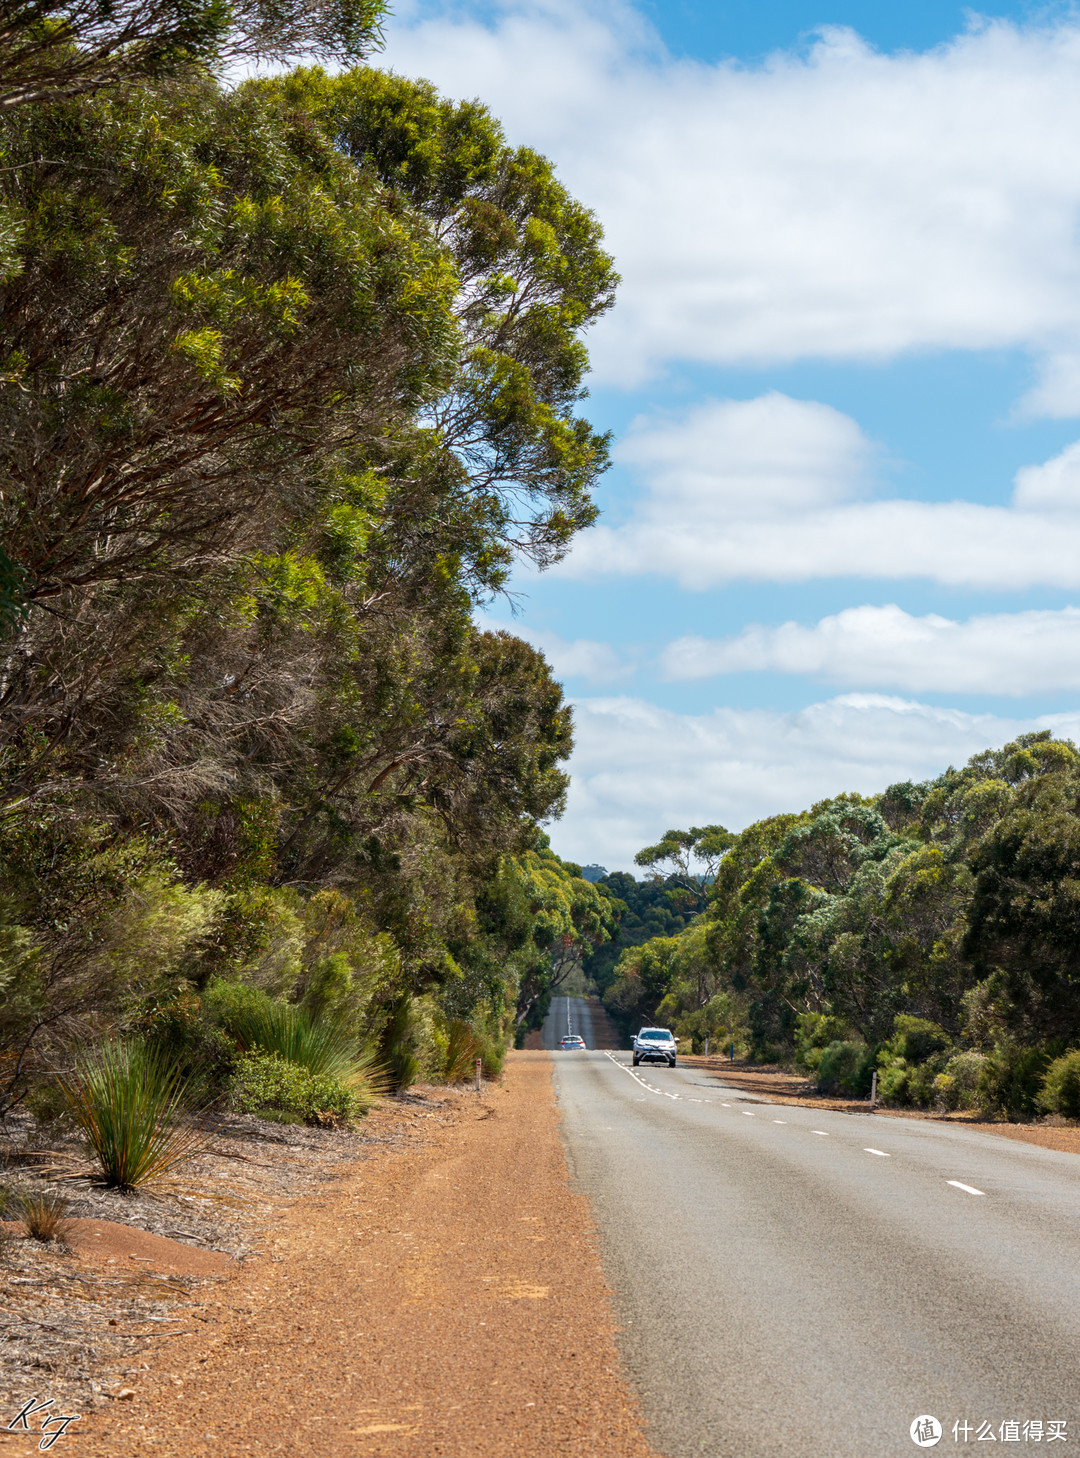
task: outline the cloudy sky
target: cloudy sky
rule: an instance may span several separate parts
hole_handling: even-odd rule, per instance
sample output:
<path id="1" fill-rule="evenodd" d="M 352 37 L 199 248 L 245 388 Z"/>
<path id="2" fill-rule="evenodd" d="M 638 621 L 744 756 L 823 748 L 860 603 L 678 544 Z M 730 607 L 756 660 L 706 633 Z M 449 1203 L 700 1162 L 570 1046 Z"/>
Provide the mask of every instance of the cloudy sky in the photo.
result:
<path id="1" fill-rule="evenodd" d="M 624 280 L 616 308 L 592 333 L 591 419 L 616 433 L 615 463 L 599 494 L 603 517 L 556 570 L 518 577 L 519 618 L 496 605 L 490 614 L 544 649 L 575 703 L 578 729 L 570 808 L 551 836 L 560 854 L 617 868 L 670 826 L 721 821 L 731 827 L 847 789 L 872 792 L 899 778 L 928 776 L 1024 729 L 1044 725 L 1080 738 L 1080 16 L 1072 5 L 999 4 L 983 15 L 945 0 L 729 0 L 417 0 L 402 0 L 383 63 L 492 106 L 511 140 L 545 152 L 573 192 L 599 215 Z"/>

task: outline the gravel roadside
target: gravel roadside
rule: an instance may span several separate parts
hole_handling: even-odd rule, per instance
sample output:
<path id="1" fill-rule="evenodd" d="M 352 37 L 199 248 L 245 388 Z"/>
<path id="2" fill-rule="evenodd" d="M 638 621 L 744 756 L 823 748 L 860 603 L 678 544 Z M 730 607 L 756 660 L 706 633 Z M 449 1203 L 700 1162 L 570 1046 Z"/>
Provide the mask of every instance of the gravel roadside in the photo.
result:
<path id="1" fill-rule="evenodd" d="M 569 1189 L 547 1053 L 524 1050 L 510 1056 L 502 1083 L 448 1101 L 419 1146 L 381 1146 L 363 1164 L 340 1168 L 318 1193 L 284 1210 L 267 1231 L 266 1254 L 245 1260 L 198 1331 L 171 1342 L 136 1383 L 134 1398 L 86 1415 L 64 1438 L 61 1446 L 90 1458 L 136 1455 L 293 1453 L 404 1458 L 529 1458 L 552 1454 L 649 1458 L 636 1400 L 620 1374 L 613 1319 L 586 1200 Z"/>

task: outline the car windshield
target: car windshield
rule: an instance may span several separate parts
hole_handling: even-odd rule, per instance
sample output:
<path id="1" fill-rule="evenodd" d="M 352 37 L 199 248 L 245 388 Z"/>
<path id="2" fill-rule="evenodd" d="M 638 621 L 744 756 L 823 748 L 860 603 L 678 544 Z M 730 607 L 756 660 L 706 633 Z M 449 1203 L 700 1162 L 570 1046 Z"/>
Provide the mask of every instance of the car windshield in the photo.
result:
<path id="1" fill-rule="evenodd" d="M 669 1041 L 671 1036 L 667 1030 L 653 1029 L 647 1029 L 642 1031 L 639 1035 L 641 1039 Z"/>

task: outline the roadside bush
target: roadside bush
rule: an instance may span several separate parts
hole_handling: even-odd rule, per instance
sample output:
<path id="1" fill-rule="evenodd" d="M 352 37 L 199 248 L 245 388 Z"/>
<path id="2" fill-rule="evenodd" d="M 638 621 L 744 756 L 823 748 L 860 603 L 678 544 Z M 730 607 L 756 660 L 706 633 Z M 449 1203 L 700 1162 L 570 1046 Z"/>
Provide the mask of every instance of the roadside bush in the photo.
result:
<path id="1" fill-rule="evenodd" d="M 934 1055 L 951 1047 L 951 1037 L 938 1025 L 925 1019 L 903 1014 L 894 1018 L 894 1034 L 884 1046 L 888 1053 L 904 1059 L 910 1066 L 923 1063 Z"/>
<path id="2" fill-rule="evenodd" d="M 822 1054 L 831 1043 L 843 1040 L 848 1030 L 840 1019 L 819 1013 L 809 1012 L 798 1015 L 795 1030 L 795 1067 L 803 1073 L 813 1074 L 818 1071 Z"/>
<path id="3" fill-rule="evenodd" d="M 1015 1120 L 1030 1120 L 1039 1110 L 1039 1099 L 1043 1082 L 1051 1061 L 1051 1054 L 1044 1048 L 1009 1043 L 999 1045 L 986 1059 L 980 1074 L 977 1089 L 978 1104 L 988 1115 Z"/>
<path id="4" fill-rule="evenodd" d="M 474 1074 L 476 1058 L 482 1056 L 478 1038 L 467 1022 L 456 1020 L 449 1024 L 446 1049 L 443 1062 L 442 1075 L 446 1083 L 467 1082 Z"/>
<path id="5" fill-rule="evenodd" d="M 406 995 L 398 1000 L 394 1006 L 383 1033 L 381 1061 L 393 1091 L 403 1091 L 412 1085 L 419 1077 L 420 1065 L 416 1050 L 416 1020 L 412 999 Z"/>
<path id="6" fill-rule="evenodd" d="M 200 996 L 192 989 L 186 988 L 165 1001 L 152 1003 L 146 1008 L 137 1026 L 147 1043 L 159 1049 L 167 1061 L 175 1065 L 207 1103 L 225 1094 L 238 1054 L 236 1043 L 213 1017 Z"/>
<path id="7" fill-rule="evenodd" d="M 237 1111 L 260 1115 L 271 1113 L 289 1115 L 308 1123 L 319 1123 L 321 1116 L 331 1115 L 346 1121 L 362 1116 L 371 1105 L 332 1074 L 314 1074 L 300 1065 L 286 1060 L 276 1053 L 260 1051 L 247 1052 L 240 1058 L 234 1075 L 232 1102 Z"/>
<path id="8" fill-rule="evenodd" d="M 211 1014 L 244 1053 L 261 1052 L 298 1066 L 317 1076 L 330 1076 L 353 1091 L 369 1108 L 379 1092 L 380 1077 L 374 1052 L 357 1041 L 342 1024 L 330 1016 L 317 1017 L 303 1008 L 273 999 L 258 989 L 240 984 L 217 981 L 208 988 L 206 1000 Z"/>
<path id="9" fill-rule="evenodd" d="M 967 1051 L 953 1056 L 933 1081 L 933 1093 L 935 1105 L 946 1111 L 976 1107 L 978 1083 L 986 1058 L 982 1053 Z"/>
<path id="10" fill-rule="evenodd" d="M 1074 1050 L 1054 1060 L 1047 1069 L 1036 1101 L 1039 1108 L 1049 1113 L 1056 1113 L 1073 1120 L 1080 1120 L 1080 1050 Z"/>
<path id="11" fill-rule="evenodd" d="M 115 1040 L 77 1057 L 72 1073 L 58 1077 L 59 1086 L 100 1167 L 106 1184 L 121 1189 L 133 1188 L 166 1174 L 206 1147 L 213 1133 L 205 1110 L 195 1111 L 195 1090 L 176 1065 L 169 1062 L 163 1052 L 139 1040 Z"/>
<path id="12" fill-rule="evenodd" d="M 506 1052 L 504 1044 L 497 1038 L 490 1034 L 483 1034 L 480 1039 L 479 1055 L 482 1060 L 482 1072 L 484 1077 L 491 1079 L 497 1078 L 501 1074 L 504 1065 Z"/>
<path id="13" fill-rule="evenodd" d="M 878 1092 L 882 1102 L 891 1105 L 912 1105 L 928 1108 L 939 1096 L 938 1079 L 944 1072 L 950 1057 L 951 1040 L 943 1028 L 927 1020 L 904 1014 L 895 1017 L 893 1035 L 882 1047 L 877 1055 L 878 1078 Z"/>
<path id="14" fill-rule="evenodd" d="M 822 1093 L 860 1098 L 869 1096 L 873 1067 L 873 1055 L 866 1044 L 857 1040 L 838 1041 L 831 1042 L 822 1052 L 818 1067 L 817 1089 Z"/>

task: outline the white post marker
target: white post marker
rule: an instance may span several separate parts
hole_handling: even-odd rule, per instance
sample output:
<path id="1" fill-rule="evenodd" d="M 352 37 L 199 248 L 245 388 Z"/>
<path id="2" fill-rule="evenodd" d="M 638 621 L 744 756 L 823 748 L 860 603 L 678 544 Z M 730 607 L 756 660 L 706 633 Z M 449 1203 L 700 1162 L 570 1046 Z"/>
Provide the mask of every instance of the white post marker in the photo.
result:
<path id="1" fill-rule="evenodd" d="M 707 1058 L 709 1051 L 709 1039 L 706 1035 L 704 1046 L 704 1054 Z"/>
<path id="2" fill-rule="evenodd" d="M 877 1071 L 875 1070 L 872 1075 L 872 1084 L 870 1098 L 870 1109 L 873 1110 L 876 1105 L 877 1079 Z"/>
<path id="3" fill-rule="evenodd" d="M 475 1063 L 476 1085 L 476 1093 L 481 1094 L 482 1078 L 482 1058 L 477 1058 Z"/>

